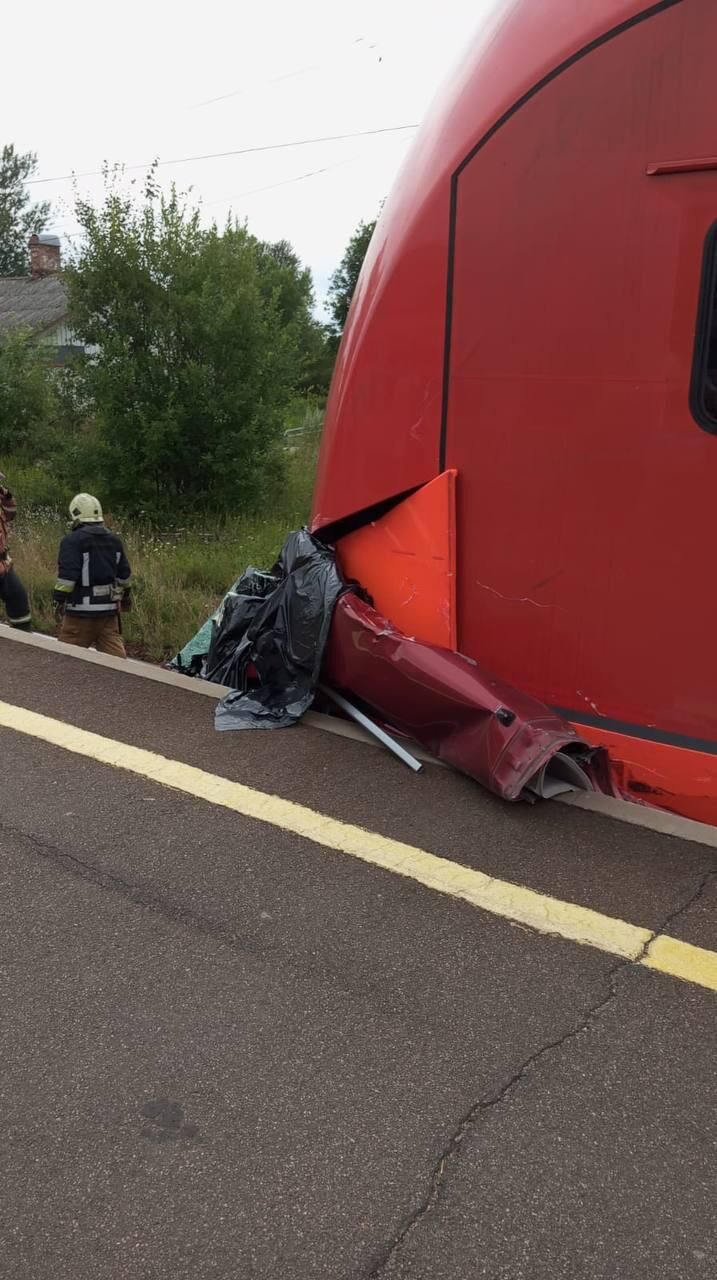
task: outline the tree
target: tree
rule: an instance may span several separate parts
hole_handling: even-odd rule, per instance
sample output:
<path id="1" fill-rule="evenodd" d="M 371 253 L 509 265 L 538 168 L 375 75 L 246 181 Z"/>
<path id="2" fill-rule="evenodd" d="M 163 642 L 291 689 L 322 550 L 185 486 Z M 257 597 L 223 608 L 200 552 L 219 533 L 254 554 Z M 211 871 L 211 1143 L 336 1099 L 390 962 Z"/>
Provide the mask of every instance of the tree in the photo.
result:
<path id="1" fill-rule="evenodd" d="M 328 306 L 332 319 L 332 328 L 337 340 L 343 332 L 351 302 L 370 241 L 376 225 L 376 220 L 367 223 L 361 221 L 350 240 L 340 264 L 330 278 L 328 294 Z"/>
<path id="2" fill-rule="evenodd" d="M 32 203 L 24 184 L 36 171 L 37 157 L 32 153 L 19 154 L 11 144 L 3 146 L 0 156 L 0 276 L 25 275 L 29 273 L 28 242 L 31 235 L 40 232 L 46 226 L 50 209 L 49 202 Z"/>
<path id="3" fill-rule="evenodd" d="M 82 342 L 97 348 L 96 354 L 83 357 L 72 376 L 81 401 L 92 405 L 96 432 L 85 437 L 89 465 L 99 467 L 107 498 L 131 510 L 164 512 L 209 507 L 218 511 L 242 511 L 260 504 L 266 481 L 281 466 L 279 445 L 285 408 L 301 377 L 302 359 L 295 332 L 303 311 L 299 301 L 291 301 L 288 277 L 268 281 L 267 253 L 242 225 L 201 229 L 198 212 L 187 207 L 173 188 L 169 198 L 157 193 L 151 174 L 143 201 L 136 202 L 110 189 L 100 209 L 78 200 L 75 212 L 84 233 L 79 253 L 66 272 L 70 322 Z"/>
<path id="4" fill-rule="evenodd" d="M 301 370 L 298 387 L 301 392 L 323 395 L 327 392 L 333 364 L 334 354 L 330 348 L 328 330 L 314 317 L 315 298 L 311 271 L 303 265 L 290 243 L 285 240 L 274 243 L 257 242 L 263 295 L 277 304 L 284 325 L 292 330 L 301 357 Z"/>
<path id="5" fill-rule="evenodd" d="M 41 349 L 32 343 L 31 334 L 15 329 L 3 335 L 0 344 L 0 458 L 14 452 L 27 455 L 40 452 L 47 443 L 56 412 L 55 388 L 52 375 Z"/>

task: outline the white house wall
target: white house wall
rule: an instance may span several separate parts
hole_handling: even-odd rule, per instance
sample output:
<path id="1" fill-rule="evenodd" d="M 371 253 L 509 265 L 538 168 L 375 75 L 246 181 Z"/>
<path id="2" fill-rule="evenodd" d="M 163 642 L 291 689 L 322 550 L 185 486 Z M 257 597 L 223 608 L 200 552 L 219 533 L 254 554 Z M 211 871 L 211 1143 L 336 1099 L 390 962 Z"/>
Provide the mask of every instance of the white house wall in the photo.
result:
<path id="1" fill-rule="evenodd" d="M 99 349 L 95 346 L 85 346 L 76 335 L 69 324 L 63 321 L 55 327 L 47 330 L 40 334 L 37 340 L 40 345 L 56 348 L 67 348 L 76 347 L 91 355 Z"/>

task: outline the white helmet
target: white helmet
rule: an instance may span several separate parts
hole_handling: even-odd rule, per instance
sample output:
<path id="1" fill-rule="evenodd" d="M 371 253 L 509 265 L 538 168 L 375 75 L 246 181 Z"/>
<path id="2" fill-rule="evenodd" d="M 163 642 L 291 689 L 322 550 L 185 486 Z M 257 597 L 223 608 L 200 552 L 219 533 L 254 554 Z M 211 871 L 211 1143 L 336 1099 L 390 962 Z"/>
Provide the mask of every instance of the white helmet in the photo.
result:
<path id="1" fill-rule="evenodd" d="M 77 525 L 85 523 L 103 523 L 103 514 L 101 505 L 95 497 L 87 493 L 80 493 L 73 498 L 69 509 L 73 525 Z"/>

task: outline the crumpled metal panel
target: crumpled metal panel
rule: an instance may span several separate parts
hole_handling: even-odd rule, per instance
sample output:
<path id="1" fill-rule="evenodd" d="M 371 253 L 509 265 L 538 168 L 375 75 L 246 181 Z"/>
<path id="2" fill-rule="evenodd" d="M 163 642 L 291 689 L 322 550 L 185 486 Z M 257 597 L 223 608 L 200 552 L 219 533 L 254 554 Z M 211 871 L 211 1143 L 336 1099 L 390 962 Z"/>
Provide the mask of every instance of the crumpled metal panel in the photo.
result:
<path id="1" fill-rule="evenodd" d="M 457 646 L 456 593 L 456 471 L 447 470 L 378 518 L 371 521 L 339 540 L 335 549 L 345 580 L 360 582 L 367 591 L 377 609 L 405 633 L 429 643 L 455 651 Z"/>
<path id="2" fill-rule="evenodd" d="M 466 657 L 407 637 L 354 593 L 347 593 L 337 601 L 322 670 L 324 680 L 367 706 L 386 723 L 411 736 L 437 758 L 468 774 L 505 800 L 515 801 L 532 788 L 533 794 L 551 794 L 544 776 L 545 767 L 558 758 L 558 775 L 573 772 L 572 766 L 585 770 L 585 784 L 588 788 L 591 750 L 569 724 L 538 701 L 495 678 Z"/>

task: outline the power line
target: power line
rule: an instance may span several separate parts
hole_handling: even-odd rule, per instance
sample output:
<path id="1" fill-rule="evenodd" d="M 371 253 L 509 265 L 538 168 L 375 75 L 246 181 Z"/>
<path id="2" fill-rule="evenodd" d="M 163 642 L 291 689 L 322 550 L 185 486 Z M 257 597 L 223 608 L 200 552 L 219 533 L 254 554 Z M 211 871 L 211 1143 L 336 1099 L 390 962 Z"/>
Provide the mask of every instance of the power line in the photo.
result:
<path id="1" fill-rule="evenodd" d="M 354 163 L 360 157 L 354 156 L 349 160 L 339 161 L 333 164 L 274 183 L 236 193 L 230 196 L 225 196 L 220 199 L 207 202 L 201 202 L 201 208 L 208 209 L 220 204 L 231 204 L 232 200 L 236 200 L 256 194 L 272 190 L 306 180 L 326 173 L 350 163 Z M 63 224 L 55 224 L 48 229 L 51 233 L 57 232 L 72 240 L 79 238 L 79 232 L 69 233 L 62 228 L 77 225 L 74 223 L 67 223 Z"/>
<path id="2" fill-rule="evenodd" d="M 347 160 L 338 161 L 333 164 L 264 186 L 257 187 L 215 200 L 208 202 L 203 202 L 202 207 L 207 208 L 226 203 L 259 193 L 268 191 L 315 177 L 326 173 L 350 163 L 354 163 L 359 157 L 355 156 Z"/>
<path id="3" fill-rule="evenodd" d="M 195 104 L 194 109 L 204 108 L 248 93 L 253 88 L 280 83 L 312 72 L 321 70 L 321 64 L 314 64 L 269 79 L 256 85 L 245 86 Z"/>
<path id="4" fill-rule="evenodd" d="M 399 126 L 387 127 L 334 135 L 248 147 L 219 153 L 208 153 L 168 160 L 129 165 L 120 166 L 124 171 L 128 171 L 230 157 L 352 139 L 418 129 L 418 123 Z M 25 185 L 34 185 L 97 176 L 101 176 L 106 169 L 78 173 L 72 173 L 45 178 L 28 179 Z"/>
<path id="5" fill-rule="evenodd" d="M 356 157 L 351 160 L 341 161 L 334 164 L 287 179 L 260 187 L 238 193 L 236 198 L 240 199 L 255 194 L 264 192 L 305 180 L 313 177 L 321 175 L 349 163 L 353 163 Z"/>
<path id="6" fill-rule="evenodd" d="M 315 63 L 298 69 L 293 69 L 280 75 L 253 84 L 245 85 L 230 91 L 195 104 L 193 110 L 217 104 L 239 96 L 243 96 L 255 88 L 279 83 L 308 74 L 315 71 L 321 71 L 324 63 Z M 367 45 L 365 37 L 361 36 L 352 40 L 342 48 L 355 48 L 362 44 L 367 52 L 373 51 L 378 47 L 376 42 Z"/>

